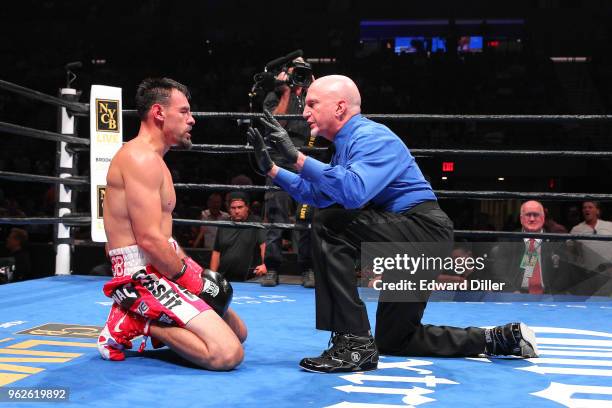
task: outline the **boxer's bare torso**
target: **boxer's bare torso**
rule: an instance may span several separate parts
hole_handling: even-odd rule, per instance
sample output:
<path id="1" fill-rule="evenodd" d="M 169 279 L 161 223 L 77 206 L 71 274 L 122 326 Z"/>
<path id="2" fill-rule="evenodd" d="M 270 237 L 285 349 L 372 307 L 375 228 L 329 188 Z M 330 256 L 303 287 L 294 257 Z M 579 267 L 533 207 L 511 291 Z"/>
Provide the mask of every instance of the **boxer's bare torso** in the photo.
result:
<path id="1" fill-rule="evenodd" d="M 144 209 L 139 204 L 141 200 L 130 200 L 135 195 L 142 197 L 143 194 L 147 195 L 147 200 L 158 202 L 161 208 L 161 217 L 159 227 L 165 237 L 170 238 L 172 234 L 172 213 L 176 204 L 176 196 L 170 171 L 160 155 L 144 140 L 136 138 L 124 145 L 115 156 L 111 163 L 107 176 L 107 185 L 104 203 L 104 224 L 108 242 L 109 250 L 136 244 L 137 242 L 133 228 L 132 217 L 142 217 Z M 142 177 L 142 172 L 147 172 L 146 177 Z M 158 187 L 156 191 L 150 187 Z M 156 193 L 151 195 L 152 189 Z"/>

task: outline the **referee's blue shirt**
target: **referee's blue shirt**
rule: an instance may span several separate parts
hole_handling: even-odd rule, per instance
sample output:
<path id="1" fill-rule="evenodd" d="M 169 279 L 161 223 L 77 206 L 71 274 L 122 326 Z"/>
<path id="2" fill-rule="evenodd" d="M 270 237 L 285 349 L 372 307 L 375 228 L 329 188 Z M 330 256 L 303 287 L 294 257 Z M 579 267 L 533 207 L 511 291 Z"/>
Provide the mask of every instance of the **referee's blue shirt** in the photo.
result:
<path id="1" fill-rule="evenodd" d="M 323 208 L 337 203 L 347 209 L 359 209 L 370 203 L 372 209 L 397 213 L 405 211 L 425 201 L 435 201 L 436 197 L 405 144 L 387 127 L 357 114 L 348 121 L 335 136 L 334 143 L 336 150 L 329 165 L 307 156 L 300 174 L 296 174 L 281 168 L 273 180 L 299 202 Z"/>

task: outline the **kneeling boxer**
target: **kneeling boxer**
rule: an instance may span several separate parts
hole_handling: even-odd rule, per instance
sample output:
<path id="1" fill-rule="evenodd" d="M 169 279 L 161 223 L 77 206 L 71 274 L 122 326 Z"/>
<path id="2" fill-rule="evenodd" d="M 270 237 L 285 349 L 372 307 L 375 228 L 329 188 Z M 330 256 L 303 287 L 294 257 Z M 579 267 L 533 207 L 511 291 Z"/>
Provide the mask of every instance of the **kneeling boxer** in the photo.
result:
<path id="1" fill-rule="evenodd" d="M 172 238 L 169 243 L 182 258 L 184 266 L 181 272 L 172 280 L 168 279 L 147 262 L 146 254 L 136 245 L 109 251 L 115 277 L 104 285 L 104 294 L 114 300 L 108 321 L 101 334 L 98 344 L 103 357 L 112 360 L 124 360 L 123 348 L 131 348 L 131 339 L 139 335 L 152 336 L 152 343 L 155 348 L 161 347 L 161 340 L 150 332 L 151 322 L 156 322 L 161 326 L 174 326 L 183 327 L 198 314 L 211 309 L 229 325 L 242 343 L 246 337 L 246 328 L 238 316 L 229 307 L 233 294 L 231 284 L 218 273 L 208 270 L 203 270 L 191 257 L 186 257 Z"/>
<path id="2" fill-rule="evenodd" d="M 171 146 L 179 145 L 187 148 L 191 146 L 190 131 L 195 122 L 190 110 L 188 89 L 183 85 L 167 78 L 145 80 L 139 85 L 136 96 L 136 106 L 141 122 L 138 135 L 122 146 L 113 159 L 109 168 L 104 205 L 104 224 L 114 276 L 104 287 L 105 294 L 114 300 L 107 322 L 98 340 L 98 348 L 103 358 L 111 360 L 121 360 L 125 358 L 123 350 L 131 347 L 131 340 L 140 335 L 151 336 L 158 344 L 163 343 L 188 360 L 204 368 L 215 370 L 229 370 L 239 365 L 245 354 L 241 343 L 246 339 L 246 327 L 237 314 L 227 307 L 231 299 L 228 285 L 203 271 L 201 267 L 186 255 L 170 237 L 172 236 L 172 212 L 176 204 L 176 197 L 170 172 L 162 158 Z"/>

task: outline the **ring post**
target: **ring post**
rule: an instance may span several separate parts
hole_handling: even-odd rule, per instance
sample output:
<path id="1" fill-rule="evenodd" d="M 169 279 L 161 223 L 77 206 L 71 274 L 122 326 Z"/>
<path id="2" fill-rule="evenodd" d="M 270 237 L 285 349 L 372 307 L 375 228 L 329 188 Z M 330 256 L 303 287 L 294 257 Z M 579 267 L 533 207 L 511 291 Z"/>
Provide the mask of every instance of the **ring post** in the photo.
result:
<path id="1" fill-rule="evenodd" d="M 67 275 L 71 274 L 71 228 L 62 223 L 57 225 L 55 237 L 56 256 L 55 275 Z M 56 173 L 62 178 L 70 177 L 76 173 L 76 168 L 72 154 L 66 150 L 67 142 L 57 142 L 58 150 L 56 154 Z M 73 205 L 72 194 L 72 188 L 64 184 L 58 184 L 57 216 L 61 217 L 71 213 Z M 69 113 L 65 107 L 59 108 L 60 124 L 60 134 L 74 135 L 75 131 L 75 116 Z M 74 100 L 78 99 L 76 89 L 72 88 L 62 88 L 60 91 L 60 96 L 67 99 Z"/>

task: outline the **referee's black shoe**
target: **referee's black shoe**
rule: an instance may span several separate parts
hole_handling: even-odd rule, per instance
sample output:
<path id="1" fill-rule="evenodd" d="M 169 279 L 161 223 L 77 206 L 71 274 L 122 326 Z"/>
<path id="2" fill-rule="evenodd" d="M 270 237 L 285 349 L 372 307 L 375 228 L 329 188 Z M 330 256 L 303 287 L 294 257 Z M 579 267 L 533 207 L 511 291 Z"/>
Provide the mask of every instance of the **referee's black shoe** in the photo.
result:
<path id="1" fill-rule="evenodd" d="M 367 371 L 376 369 L 378 364 L 379 356 L 373 336 L 357 336 L 350 334 L 332 333 L 332 338 L 330 339 L 331 347 L 323 352 L 320 357 L 305 358 L 301 360 L 299 364 L 301 368 L 308 371 L 320 373 L 327 373 Z"/>
<path id="2" fill-rule="evenodd" d="M 528 326 L 523 323 L 509 323 L 503 326 L 499 326 L 489 329 L 485 329 L 485 341 L 486 345 L 485 354 L 493 356 L 496 355 L 512 355 L 527 358 L 531 358 L 538 357 L 538 351 L 537 344 L 534 332 Z"/>

